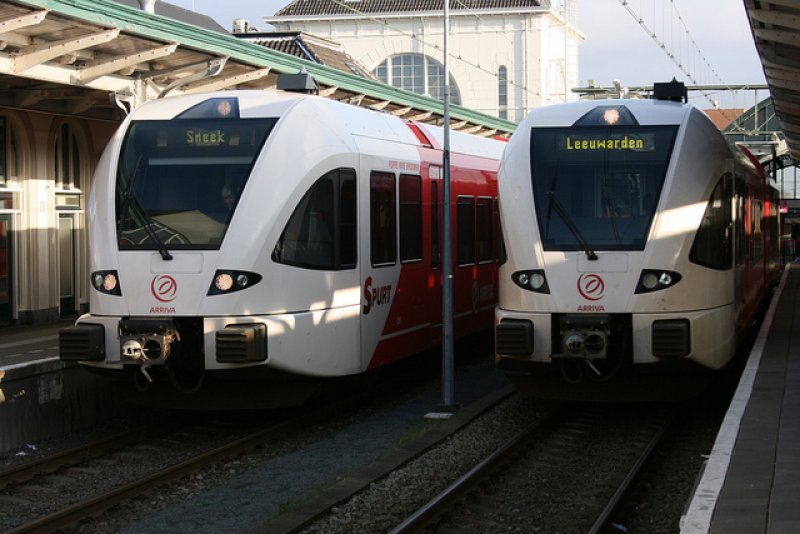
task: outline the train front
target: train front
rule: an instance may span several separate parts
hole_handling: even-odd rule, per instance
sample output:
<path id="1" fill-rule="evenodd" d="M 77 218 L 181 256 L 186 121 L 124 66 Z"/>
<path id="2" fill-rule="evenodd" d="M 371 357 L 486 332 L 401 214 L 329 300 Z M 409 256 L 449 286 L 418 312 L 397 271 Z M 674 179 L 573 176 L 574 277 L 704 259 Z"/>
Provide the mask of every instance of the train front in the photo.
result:
<path id="1" fill-rule="evenodd" d="M 575 103 L 536 110 L 519 128 L 506 151 L 499 177 L 499 198 L 509 260 L 500 268 L 500 292 L 496 318 L 496 360 L 514 382 L 540 396 L 620 399 L 650 397 L 652 385 L 642 376 L 675 372 L 682 378 L 668 387 L 678 390 L 693 379 L 696 367 L 719 368 L 729 359 L 734 347 L 732 277 L 704 260 L 724 247 L 709 240 L 709 233 L 697 230 L 715 222 L 713 199 L 707 214 L 708 201 L 718 180 L 731 168 L 726 144 L 707 118 L 691 106 L 671 101 L 614 100 Z"/>
<path id="2" fill-rule="evenodd" d="M 267 357 L 267 324 L 251 315 L 266 308 L 268 299 L 261 266 L 271 251 L 263 243 L 285 191 L 297 185 L 286 168 L 279 174 L 262 155 L 282 112 L 291 105 L 291 98 L 262 96 L 178 97 L 147 103 L 133 112 L 110 142 L 98 165 L 89 202 L 89 226 L 91 278 L 90 313 L 80 317 L 76 325 L 60 332 L 60 359 L 80 362 L 97 371 L 135 386 L 157 402 L 161 391 L 192 393 L 204 386 L 209 371 L 241 371 L 240 378 L 264 380 Z M 268 404 L 291 404 L 296 401 L 262 386 L 273 398 Z M 302 164 L 296 164 L 296 172 L 303 173 Z M 244 196 L 247 188 L 256 192 Z"/>

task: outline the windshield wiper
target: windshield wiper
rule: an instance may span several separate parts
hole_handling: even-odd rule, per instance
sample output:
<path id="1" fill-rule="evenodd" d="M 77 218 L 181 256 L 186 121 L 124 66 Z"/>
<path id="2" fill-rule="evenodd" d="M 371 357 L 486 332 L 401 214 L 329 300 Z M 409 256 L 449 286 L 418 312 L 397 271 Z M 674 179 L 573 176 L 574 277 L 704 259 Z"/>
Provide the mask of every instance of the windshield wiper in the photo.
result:
<path id="1" fill-rule="evenodd" d="M 163 260 L 168 261 L 172 260 L 173 257 L 162 240 L 158 237 L 157 232 L 152 229 L 151 226 L 153 222 L 151 218 L 145 214 L 147 221 L 143 226 L 143 227 L 150 238 L 156 245 L 159 252 Z M 141 208 L 138 199 L 134 199 L 135 204 Z"/>
<path id="2" fill-rule="evenodd" d="M 556 197 L 554 191 L 549 191 L 548 194 L 550 206 L 558 213 L 567 227 L 581 246 L 586 255 L 589 260 L 593 261 L 599 259 L 595 252 L 591 249 L 588 243 L 572 219 Z"/>
<path id="3" fill-rule="evenodd" d="M 141 154 L 138 159 L 124 191 L 122 204 L 120 208 L 120 216 L 127 216 L 127 211 L 131 205 L 131 201 L 133 201 L 133 207 L 142 222 L 142 227 L 150 239 L 156 246 L 163 260 L 170 261 L 173 257 L 162 240 L 158 236 L 156 232 L 150 226 L 154 223 L 142 206 L 138 199 L 133 192 L 133 187 L 142 167 L 143 156 Z"/>

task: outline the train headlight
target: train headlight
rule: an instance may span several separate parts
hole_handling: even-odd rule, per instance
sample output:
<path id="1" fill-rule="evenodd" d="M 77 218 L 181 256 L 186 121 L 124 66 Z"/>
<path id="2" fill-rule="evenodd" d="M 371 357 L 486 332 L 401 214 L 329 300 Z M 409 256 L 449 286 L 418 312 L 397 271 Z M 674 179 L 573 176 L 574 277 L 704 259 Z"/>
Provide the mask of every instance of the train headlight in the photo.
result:
<path id="1" fill-rule="evenodd" d="M 520 287 L 527 290 L 542 293 L 549 294 L 549 289 L 545 275 L 544 270 L 527 270 L 525 271 L 519 271 L 512 274 L 512 281 Z"/>
<path id="2" fill-rule="evenodd" d="M 665 289 L 673 286 L 681 280 L 681 275 L 677 272 L 662 270 L 651 270 L 647 269 L 642 271 L 636 288 L 635 293 L 645 293 Z"/>
<path id="3" fill-rule="evenodd" d="M 229 273 L 223 273 L 216 276 L 214 282 L 215 287 L 221 292 L 227 292 L 232 288 L 234 284 L 233 279 Z"/>
<path id="4" fill-rule="evenodd" d="M 649 291 L 653 290 L 658 286 L 658 282 L 659 278 L 653 273 L 647 273 L 642 275 L 641 280 L 641 284 L 643 288 Z"/>
<path id="5" fill-rule="evenodd" d="M 121 291 L 117 271 L 113 270 L 107 270 L 105 271 L 96 271 L 91 274 L 91 281 L 94 288 L 101 293 L 118 296 L 121 296 Z"/>
<path id="6" fill-rule="evenodd" d="M 228 270 L 217 270 L 215 274 L 207 294 L 214 295 L 226 294 L 245 289 L 257 284 L 263 278 L 258 274 L 250 272 Z"/>

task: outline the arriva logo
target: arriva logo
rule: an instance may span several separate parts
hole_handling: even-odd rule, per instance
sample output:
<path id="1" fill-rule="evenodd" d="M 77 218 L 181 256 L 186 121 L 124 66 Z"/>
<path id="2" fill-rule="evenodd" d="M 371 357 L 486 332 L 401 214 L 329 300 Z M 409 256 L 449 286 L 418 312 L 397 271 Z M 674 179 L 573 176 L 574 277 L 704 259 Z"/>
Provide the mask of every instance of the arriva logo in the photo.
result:
<path id="1" fill-rule="evenodd" d="M 583 274 L 578 278 L 577 285 L 578 291 L 583 298 L 592 301 L 596 301 L 600 299 L 604 296 L 605 286 L 604 282 L 601 277 L 595 274 Z"/>
<path id="2" fill-rule="evenodd" d="M 166 303 L 174 300 L 177 294 L 177 283 L 175 279 L 168 275 L 156 275 L 151 282 L 151 292 L 158 301 Z"/>

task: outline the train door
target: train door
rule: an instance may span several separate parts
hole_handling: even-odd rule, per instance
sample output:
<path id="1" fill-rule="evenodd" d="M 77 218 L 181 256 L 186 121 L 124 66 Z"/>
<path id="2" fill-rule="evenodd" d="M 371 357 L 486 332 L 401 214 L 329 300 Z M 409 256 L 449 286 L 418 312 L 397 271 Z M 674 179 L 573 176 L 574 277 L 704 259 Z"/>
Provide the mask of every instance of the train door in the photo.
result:
<path id="1" fill-rule="evenodd" d="M 456 327 L 470 322 L 471 316 L 477 312 L 478 298 L 478 286 L 476 256 L 475 233 L 476 200 L 474 196 L 460 195 L 455 198 L 455 214 L 452 218 L 455 231 L 454 242 L 455 246 L 454 261 L 454 276 L 453 291 L 454 295 L 453 312 Z"/>
<path id="2" fill-rule="evenodd" d="M 12 294 L 12 276 L 11 267 L 13 263 L 11 216 L 10 214 L 0 214 L 0 321 L 6 322 L 11 320 L 13 295 Z"/>
<path id="3" fill-rule="evenodd" d="M 75 267 L 76 263 L 76 239 L 75 218 L 74 214 L 59 214 L 57 221 L 59 276 L 60 310 L 61 316 L 68 316 L 75 313 L 76 303 Z"/>
<path id="4" fill-rule="evenodd" d="M 441 342 L 442 308 L 442 286 L 441 253 L 443 213 L 442 208 L 442 167 L 431 165 L 428 169 L 429 179 L 429 192 L 428 215 L 430 222 L 428 226 L 430 235 L 430 268 L 426 287 L 428 288 L 427 311 L 432 326 L 438 327 L 439 337 L 431 342 Z"/>
<path id="5" fill-rule="evenodd" d="M 422 178 L 420 174 L 402 173 L 398 177 L 399 209 L 398 214 L 399 232 L 400 276 L 392 307 L 391 321 L 387 326 L 387 331 L 406 340 L 404 352 L 414 352 L 422 349 L 427 340 L 415 334 L 430 327 L 431 318 L 427 306 L 430 295 L 427 288 L 428 278 L 428 270 L 423 258 L 424 254 L 423 241 L 423 199 Z"/>
<path id="6" fill-rule="evenodd" d="M 362 368 L 373 367 L 390 359 L 387 347 L 388 343 L 382 342 L 388 334 L 390 328 L 390 311 L 397 293 L 400 267 L 398 262 L 397 239 L 397 178 L 394 172 L 370 170 L 362 164 L 362 175 L 367 177 L 363 182 L 361 198 L 366 200 L 361 204 L 361 231 L 360 250 L 362 304 L 361 313 L 361 346 Z"/>

